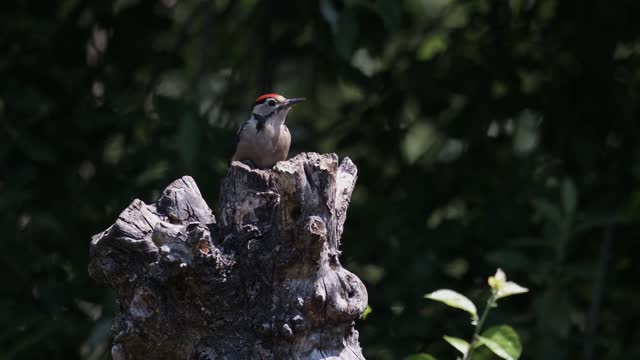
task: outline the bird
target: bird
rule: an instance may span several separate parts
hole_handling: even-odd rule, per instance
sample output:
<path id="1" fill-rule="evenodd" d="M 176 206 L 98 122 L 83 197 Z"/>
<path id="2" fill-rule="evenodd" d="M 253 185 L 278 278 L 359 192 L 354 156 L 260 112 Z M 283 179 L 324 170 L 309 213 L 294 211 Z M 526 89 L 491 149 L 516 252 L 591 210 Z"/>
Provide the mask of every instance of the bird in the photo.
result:
<path id="1" fill-rule="evenodd" d="M 292 98 L 288 99 L 281 95 L 273 93 L 267 93 L 256 98 L 249 120 L 245 121 L 240 127 L 236 134 L 236 148 L 230 162 L 237 161 L 244 162 L 248 161 L 255 167 L 261 169 L 270 169 L 278 162 L 287 159 L 291 141 L 291 135 L 285 123 L 286 118 L 293 105 L 306 100 L 305 98 Z"/>

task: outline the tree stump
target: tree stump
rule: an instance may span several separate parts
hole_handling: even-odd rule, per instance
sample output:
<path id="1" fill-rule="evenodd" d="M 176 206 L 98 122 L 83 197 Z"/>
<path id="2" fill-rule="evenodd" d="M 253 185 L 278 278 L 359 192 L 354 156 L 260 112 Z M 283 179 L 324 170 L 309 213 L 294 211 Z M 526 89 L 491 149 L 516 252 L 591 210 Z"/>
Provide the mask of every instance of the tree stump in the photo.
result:
<path id="1" fill-rule="evenodd" d="M 257 170 L 238 162 L 233 163 L 221 186 L 219 222 L 214 216 L 191 177 L 185 176 L 169 185 L 155 204 L 148 205 L 135 199 L 110 228 L 92 237 L 89 270 L 94 279 L 115 289 L 120 310 L 112 324 L 113 338 L 112 355 L 114 359 L 363 359 L 353 321 L 360 317 L 367 305 L 367 291 L 358 277 L 343 268 L 339 261 L 339 246 L 347 209 L 357 176 L 357 168 L 347 157 L 339 164 L 336 154 L 303 153 L 288 161 L 280 162 L 271 170 Z"/>

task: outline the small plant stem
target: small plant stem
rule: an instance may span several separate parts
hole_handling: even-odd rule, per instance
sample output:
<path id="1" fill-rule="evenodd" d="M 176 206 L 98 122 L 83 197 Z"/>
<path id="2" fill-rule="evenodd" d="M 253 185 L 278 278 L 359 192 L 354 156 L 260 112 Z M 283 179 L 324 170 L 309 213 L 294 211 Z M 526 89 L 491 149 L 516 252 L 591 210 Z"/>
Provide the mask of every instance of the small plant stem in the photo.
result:
<path id="1" fill-rule="evenodd" d="M 471 356 L 474 350 L 474 348 L 477 342 L 477 338 L 481 331 L 491 308 L 495 306 L 496 302 L 495 294 L 493 292 L 487 301 L 486 305 L 481 316 L 476 325 L 475 330 L 466 355 L 464 356 L 463 360 L 471 360 Z"/>

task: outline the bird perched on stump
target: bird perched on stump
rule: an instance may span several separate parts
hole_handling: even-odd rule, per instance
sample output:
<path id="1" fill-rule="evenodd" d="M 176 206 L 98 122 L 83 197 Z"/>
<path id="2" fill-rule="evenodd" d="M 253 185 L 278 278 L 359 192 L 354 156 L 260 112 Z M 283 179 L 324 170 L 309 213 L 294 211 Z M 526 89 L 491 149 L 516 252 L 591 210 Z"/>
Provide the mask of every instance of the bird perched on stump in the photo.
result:
<path id="1" fill-rule="evenodd" d="M 286 160 L 291 142 L 291 136 L 287 127 L 284 123 L 287 115 L 293 105 L 305 100 L 304 98 L 296 98 L 288 99 L 278 94 L 270 94 L 260 95 L 255 101 L 250 118 L 240 126 L 236 136 L 236 149 L 231 161 L 250 161 L 255 167 L 263 169 L 272 167 L 279 161 Z"/>

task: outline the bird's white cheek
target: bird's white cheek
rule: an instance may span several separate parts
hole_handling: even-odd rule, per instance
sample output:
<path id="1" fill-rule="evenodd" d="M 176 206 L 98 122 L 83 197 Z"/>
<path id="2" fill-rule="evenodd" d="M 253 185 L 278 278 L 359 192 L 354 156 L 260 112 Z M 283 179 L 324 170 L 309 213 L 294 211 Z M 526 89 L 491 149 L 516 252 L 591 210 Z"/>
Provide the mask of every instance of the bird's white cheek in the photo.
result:
<path id="1" fill-rule="evenodd" d="M 287 115 L 290 110 L 290 108 L 288 108 L 278 112 L 275 116 L 276 116 L 276 123 L 278 123 L 280 124 L 284 122 Z"/>

